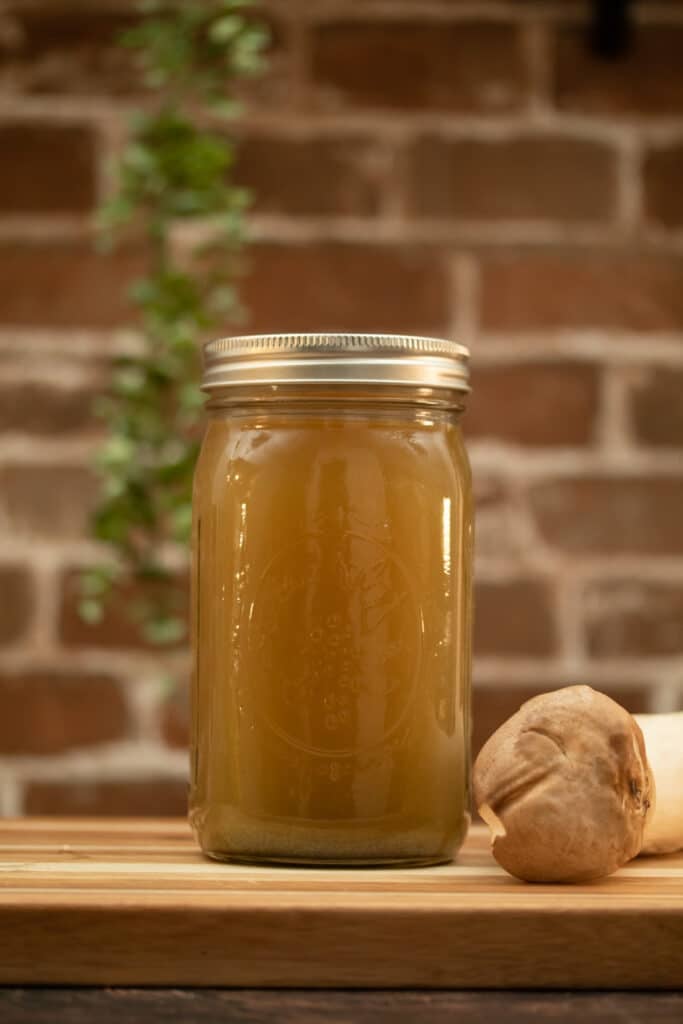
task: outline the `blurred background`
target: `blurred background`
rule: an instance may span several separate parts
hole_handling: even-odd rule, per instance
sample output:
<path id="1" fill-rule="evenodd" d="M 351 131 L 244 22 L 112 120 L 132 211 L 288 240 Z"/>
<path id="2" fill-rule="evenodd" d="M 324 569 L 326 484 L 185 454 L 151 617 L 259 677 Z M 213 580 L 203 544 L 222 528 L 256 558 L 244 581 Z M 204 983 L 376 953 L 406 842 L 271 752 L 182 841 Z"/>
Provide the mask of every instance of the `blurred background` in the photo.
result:
<path id="1" fill-rule="evenodd" d="M 479 505 L 476 596 L 475 747 L 527 697 L 551 688 L 581 681 L 606 691 L 634 711 L 683 708 L 683 3 L 631 3 L 629 30 L 621 23 L 596 30 L 595 3 L 542 0 L 272 0 L 260 9 L 272 32 L 267 71 L 246 86 L 236 175 L 255 195 L 241 295 L 247 331 L 332 330 L 413 332 L 452 336 L 472 347 L 474 391 L 465 421 Z M 143 88 L 129 55 L 114 42 L 119 30 L 136 23 L 135 5 L 124 0 L 6 0 L 0 14 L 0 813 L 184 813 L 186 785 L 187 655 L 182 646 L 163 653 L 140 638 L 118 601 L 97 625 L 86 625 L 76 612 L 78 571 L 99 554 L 88 527 L 97 489 L 89 463 L 103 431 L 92 412 L 93 398 L 107 390 L 113 359 L 135 344 L 135 329 L 125 291 L 141 260 L 130 245 L 104 257 L 94 249 L 94 211 L 111 187 L 110 162 L 120 150 Z M 168 673 L 181 682 L 172 692 L 159 679 Z"/>

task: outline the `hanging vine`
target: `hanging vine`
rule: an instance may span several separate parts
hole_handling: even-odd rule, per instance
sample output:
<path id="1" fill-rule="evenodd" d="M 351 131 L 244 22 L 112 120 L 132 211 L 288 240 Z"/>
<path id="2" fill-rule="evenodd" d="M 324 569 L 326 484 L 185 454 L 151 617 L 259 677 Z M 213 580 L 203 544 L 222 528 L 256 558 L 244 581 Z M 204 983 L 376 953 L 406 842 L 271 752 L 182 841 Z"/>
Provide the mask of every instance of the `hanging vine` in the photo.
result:
<path id="1" fill-rule="evenodd" d="M 186 626 L 168 552 L 185 551 L 190 537 L 192 473 L 198 452 L 202 401 L 199 390 L 199 346 L 202 339 L 236 313 L 236 257 L 243 240 L 248 194 L 233 181 L 234 147 L 229 128 L 241 111 L 233 91 L 238 80 L 261 72 L 268 35 L 249 15 L 249 0 L 149 1 L 142 5 L 142 21 L 122 37 L 121 44 L 133 50 L 150 98 L 131 120 L 128 139 L 115 169 L 116 191 L 100 212 L 102 237 L 109 246 L 134 237 L 147 252 L 147 272 L 132 285 L 131 301 L 139 312 L 141 351 L 117 360 L 110 393 L 98 401 L 96 410 L 108 433 L 97 454 L 96 463 L 102 495 L 93 522 L 94 536 L 110 547 L 114 560 L 87 570 L 82 577 L 81 615 L 87 622 L 99 622 L 117 581 L 131 581 L 141 596 L 128 607 L 147 640 L 166 645 L 183 639 Z M 180 251 L 173 238 L 180 224 L 199 219 L 210 225 L 212 240 Z"/>

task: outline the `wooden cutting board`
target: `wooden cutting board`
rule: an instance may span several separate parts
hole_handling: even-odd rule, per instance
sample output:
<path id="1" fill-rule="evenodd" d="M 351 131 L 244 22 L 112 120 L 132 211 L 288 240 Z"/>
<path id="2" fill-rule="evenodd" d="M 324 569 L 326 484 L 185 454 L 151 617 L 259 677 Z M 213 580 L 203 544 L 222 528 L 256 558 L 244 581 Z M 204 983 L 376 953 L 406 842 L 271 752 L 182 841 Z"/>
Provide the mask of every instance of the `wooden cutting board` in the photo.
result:
<path id="1" fill-rule="evenodd" d="M 323 870 L 228 866 L 206 861 L 197 850 L 185 822 L 173 820 L 48 820 L 0 822 L 0 984 L 195 985 L 325 987 L 615 987 L 683 987 L 683 855 L 639 859 L 606 881 L 578 886 L 531 886 L 512 879 L 494 864 L 483 829 L 474 828 L 456 864 L 439 868 L 404 870 Z"/>

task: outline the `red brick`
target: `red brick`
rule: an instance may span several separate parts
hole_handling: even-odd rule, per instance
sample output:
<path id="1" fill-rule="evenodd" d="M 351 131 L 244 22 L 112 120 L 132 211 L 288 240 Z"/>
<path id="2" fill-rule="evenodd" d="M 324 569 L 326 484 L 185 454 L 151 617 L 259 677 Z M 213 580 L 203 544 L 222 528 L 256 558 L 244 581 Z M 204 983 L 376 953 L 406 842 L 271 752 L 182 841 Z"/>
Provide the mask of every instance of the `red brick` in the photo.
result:
<path id="1" fill-rule="evenodd" d="M 602 554 L 623 553 L 660 555 L 683 554 L 683 478 L 669 477 L 617 477 L 613 478 L 583 477 L 549 481 L 532 486 L 529 494 L 532 510 L 543 539 L 556 548 L 575 554 Z"/>
<path id="2" fill-rule="evenodd" d="M 76 748 L 91 746 L 124 738 L 128 732 L 129 716 L 119 684 L 112 678 L 104 676 L 86 676 L 79 673 L 64 674 L 48 670 L 16 675 L 0 675 L 0 705 L 2 709 L 0 720 L 0 751 L 2 755 L 53 754 Z"/>
<path id="3" fill-rule="evenodd" d="M 28 785 L 25 796 L 24 812 L 29 815 L 97 815 L 122 817 L 135 816 L 170 817 L 187 815 L 187 783 L 178 780 L 159 778 L 137 781 L 77 782 L 33 782 Z"/>
<path id="4" fill-rule="evenodd" d="M 235 174 L 238 180 L 252 190 L 255 211 L 294 215 L 372 215 L 377 213 L 383 184 L 383 167 L 381 154 L 374 143 L 355 138 L 305 139 L 251 137 L 240 143 Z"/>
<path id="5" fill-rule="evenodd" d="M 469 219 L 547 219 L 571 221 L 604 220 L 613 218 L 615 205 L 615 159 L 613 151 L 603 143 L 565 138 L 528 135 L 512 139 L 492 141 L 472 140 L 447 141 L 436 138 L 421 138 L 410 151 L 408 166 L 408 209 L 417 216 Z"/>
<path id="6" fill-rule="evenodd" d="M 86 623 L 78 612 L 82 597 L 81 570 L 71 568 L 62 575 L 60 594 L 59 629 L 62 643 L 67 647 L 122 648 L 144 648 L 158 651 L 159 647 L 146 640 L 135 616 L 136 605 L 160 592 L 158 587 L 127 584 L 121 584 L 113 590 L 106 601 L 102 620 L 97 623 Z M 180 578 L 164 592 L 169 594 L 180 615 L 187 617 L 187 580 Z M 175 646 L 182 646 L 188 641 L 182 640 Z"/>
<path id="7" fill-rule="evenodd" d="M 164 704 L 162 711 L 162 735 L 167 746 L 176 749 L 185 749 L 189 745 L 190 733 L 188 693 L 184 689 L 180 692 L 175 693 Z"/>
<path id="8" fill-rule="evenodd" d="M 510 717 L 520 708 L 523 703 L 542 693 L 559 688 L 559 686 L 551 685 L 511 684 L 501 683 L 488 686 L 475 686 L 473 696 L 473 721 L 472 756 L 476 757 L 485 741 Z M 647 686 L 631 687 L 626 688 L 617 684 L 597 684 L 588 674 L 585 679 L 573 678 L 560 685 L 574 685 L 580 683 L 590 685 L 606 694 L 634 714 L 645 713 L 651 710 Z"/>
<path id="9" fill-rule="evenodd" d="M 463 423 L 467 437 L 494 439 L 532 446 L 567 445 L 587 445 L 593 440 L 599 401 L 599 373 L 593 365 L 579 363 L 529 363 L 477 368 L 473 375 L 473 395 Z"/>
<path id="10" fill-rule="evenodd" d="M 475 588 L 474 647 L 476 655 L 543 656 L 553 654 L 556 649 L 556 628 L 551 589 L 544 581 L 527 579 L 517 579 L 504 582 L 480 581 Z"/>
<path id="11" fill-rule="evenodd" d="M 639 441 L 655 446 L 683 446 L 683 371 L 670 368 L 653 371 L 651 375 L 640 382 L 632 391 L 630 400 L 632 425 L 636 436 Z"/>
<path id="12" fill-rule="evenodd" d="M 93 393 L 79 389 L 68 389 L 31 381 L 20 383 L 0 383 L 0 431 L 24 433 L 51 436 L 58 434 L 66 435 L 93 431 L 99 424 L 92 413 Z"/>
<path id="13" fill-rule="evenodd" d="M 21 639 L 30 623 L 34 608 L 34 591 L 32 578 L 23 566 L 5 564 L 0 567 L 0 646 L 7 645 Z"/>
<path id="14" fill-rule="evenodd" d="M 440 333 L 444 331 L 449 319 L 449 286 L 440 251 L 421 246 L 405 247 L 328 243 L 312 245 L 258 245 L 250 250 L 251 271 L 243 282 L 242 297 L 248 312 L 247 329 L 255 331 L 372 331 Z"/>
<path id="15" fill-rule="evenodd" d="M 586 587 L 582 604 L 585 610 L 587 643 L 590 653 L 597 657 L 663 656 L 683 654 L 683 582 L 679 585 L 632 579 L 594 581 Z"/>
<path id="16" fill-rule="evenodd" d="M 670 254 L 648 255 L 586 250 L 536 250 L 514 251 L 489 255 L 482 260 L 482 322 L 485 329 L 496 330 L 612 327 L 632 330 L 675 330 L 683 328 L 683 258 Z"/>
<path id="17" fill-rule="evenodd" d="M 2 323 L 20 326 L 85 327 L 116 327 L 131 322 L 134 315 L 128 299 L 128 290 L 134 277 L 144 270 L 144 261 L 139 253 L 128 249 L 119 249 L 110 255 L 96 254 L 94 247 L 86 242 L 43 240 L 39 243 L 0 242 L 0 319 Z"/>
<path id="18" fill-rule="evenodd" d="M 27 464 L 11 464 L 0 467 L 0 521 L 10 533 L 18 536 L 81 537 L 87 533 L 91 514 L 95 505 L 98 488 L 94 475 L 83 467 Z"/>
<path id="19" fill-rule="evenodd" d="M 643 178 L 645 194 L 645 209 L 647 217 L 651 222 L 673 228 L 680 228 L 683 224 L 683 142 L 676 145 L 653 149 L 646 154 L 643 167 Z"/>
<path id="20" fill-rule="evenodd" d="M 486 113 L 519 110 L 525 105 L 529 84 L 519 33 L 515 26 L 491 21 L 479 22 L 365 21 L 357 19 L 319 25 L 313 32 L 312 75 L 318 90 L 317 100 L 320 105 L 418 110 L 473 111 Z"/>
<path id="21" fill-rule="evenodd" d="M 18 30 L 13 45 L 7 44 L 3 56 L 5 83 L 10 89 L 36 94 L 126 94 L 139 91 L 141 82 L 132 52 L 117 44 L 118 36 L 138 19 L 128 13 L 106 9 L 106 5 L 86 5 L 66 1 L 58 4 L 50 3 L 38 4 L 17 12 L 13 17 Z"/>
<path id="22" fill-rule="evenodd" d="M 651 25 L 637 24 L 634 29 L 632 42 L 625 53 L 617 59 L 607 60 L 593 53 L 588 46 L 585 27 L 566 26 L 558 35 L 556 53 L 556 102 L 561 109 L 610 114 L 625 114 L 636 113 L 669 115 L 683 112 L 683 25 Z"/>
<path id="23" fill-rule="evenodd" d="M 96 201 L 96 149 L 92 130 L 86 126 L 66 123 L 55 124 L 17 121 L 0 123 L 0 213 L 22 214 L 67 213 L 89 212 Z"/>

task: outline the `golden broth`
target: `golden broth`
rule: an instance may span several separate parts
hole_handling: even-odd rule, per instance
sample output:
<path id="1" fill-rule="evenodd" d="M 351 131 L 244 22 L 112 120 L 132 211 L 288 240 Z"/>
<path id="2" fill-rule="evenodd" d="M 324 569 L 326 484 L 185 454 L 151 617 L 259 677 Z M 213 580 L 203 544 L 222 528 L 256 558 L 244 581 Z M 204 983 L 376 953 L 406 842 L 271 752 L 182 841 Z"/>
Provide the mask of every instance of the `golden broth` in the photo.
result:
<path id="1" fill-rule="evenodd" d="M 433 863 L 451 858 L 468 827 L 472 508 L 469 467 L 454 411 L 409 404 L 384 407 L 354 399 L 323 405 L 302 401 L 215 409 L 211 416 L 195 477 L 194 566 L 194 653 L 191 819 L 203 849 L 214 857 L 308 863 Z"/>

